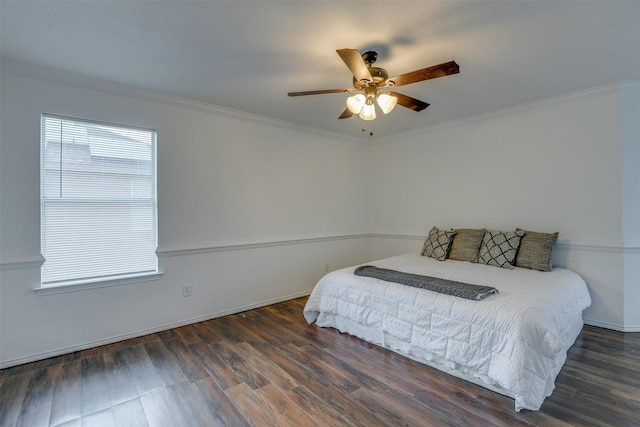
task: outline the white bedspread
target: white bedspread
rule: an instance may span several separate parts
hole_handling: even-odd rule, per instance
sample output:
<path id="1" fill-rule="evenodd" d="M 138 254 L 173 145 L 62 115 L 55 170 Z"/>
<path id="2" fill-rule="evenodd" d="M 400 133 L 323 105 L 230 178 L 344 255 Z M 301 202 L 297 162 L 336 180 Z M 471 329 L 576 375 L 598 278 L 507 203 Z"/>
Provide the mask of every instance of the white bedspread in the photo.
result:
<path id="1" fill-rule="evenodd" d="M 335 328 L 475 383 L 515 399 L 515 409 L 538 410 L 546 397 L 552 393 L 555 379 L 566 359 L 566 352 L 575 341 L 583 326 L 582 311 L 592 303 L 585 282 L 577 273 L 556 267 L 550 273 L 518 268 L 512 270 L 455 260 L 440 261 L 414 254 L 407 254 L 367 263 L 379 267 L 476 284 L 496 287 L 500 292 L 479 302 L 352 274 L 356 266 L 331 272 L 322 278 L 311 293 L 304 310 L 304 316 L 309 323 L 315 321 L 318 326 Z"/>

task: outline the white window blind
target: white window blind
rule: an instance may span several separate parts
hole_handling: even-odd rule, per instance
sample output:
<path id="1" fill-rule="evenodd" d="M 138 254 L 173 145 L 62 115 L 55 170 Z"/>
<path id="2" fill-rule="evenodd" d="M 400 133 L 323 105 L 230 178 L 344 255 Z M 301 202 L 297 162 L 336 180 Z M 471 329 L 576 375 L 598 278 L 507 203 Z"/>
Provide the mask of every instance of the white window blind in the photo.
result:
<path id="1" fill-rule="evenodd" d="M 157 246 L 156 152 L 156 135 L 154 131 L 48 115 L 42 115 L 41 134 L 41 247 L 45 262 L 42 269 L 42 286 L 46 286 L 114 279 L 157 272 L 157 258 L 155 253 Z"/>

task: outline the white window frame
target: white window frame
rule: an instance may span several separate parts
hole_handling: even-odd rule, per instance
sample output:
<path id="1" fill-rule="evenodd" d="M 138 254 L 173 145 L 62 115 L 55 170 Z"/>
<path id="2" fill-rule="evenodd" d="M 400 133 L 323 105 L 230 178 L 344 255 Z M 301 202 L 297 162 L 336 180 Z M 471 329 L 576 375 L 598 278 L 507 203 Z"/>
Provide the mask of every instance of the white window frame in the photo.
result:
<path id="1" fill-rule="evenodd" d="M 52 119 L 67 123 L 71 122 L 89 126 L 128 132 L 146 132 L 151 139 L 150 145 L 151 165 L 151 190 L 146 192 L 152 195 L 139 198 L 135 198 L 132 194 L 128 197 L 124 197 L 123 201 L 115 199 L 117 203 L 125 203 L 130 200 L 132 209 L 139 203 L 151 204 L 152 215 L 146 215 L 145 231 L 152 234 L 144 241 L 154 246 L 152 258 L 150 252 L 138 252 L 147 254 L 147 259 L 140 271 L 130 271 L 105 273 L 83 277 L 64 278 L 53 281 L 44 281 L 44 270 L 40 285 L 33 290 L 38 294 L 49 294 L 121 285 L 158 279 L 163 275 L 158 269 L 158 259 L 155 253 L 158 241 L 157 200 L 157 134 L 155 130 L 119 124 L 110 123 L 45 113 L 41 117 L 40 165 L 41 183 L 40 199 L 41 215 L 41 246 L 46 263 L 46 250 L 45 209 L 47 204 L 56 203 L 62 206 L 66 203 L 86 206 L 96 202 L 101 203 L 107 206 L 114 201 L 110 196 L 83 198 L 70 198 L 67 202 L 62 195 L 58 196 L 45 195 L 45 183 L 47 167 L 45 133 L 45 122 Z M 60 177 L 72 170 L 61 161 L 59 171 Z M 129 184 L 131 193 L 136 192 L 139 183 L 132 179 Z M 131 224 L 138 224 L 139 219 L 131 216 Z M 85 147 L 91 151 L 92 146 L 87 138 L 87 143 Z M 105 179 L 110 175 L 101 171 L 103 175 L 98 179 Z M 62 158 L 63 142 L 61 138 L 60 143 L 61 160 Z M 81 251 L 77 260 L 81 260 Z M 60 275 L 51 274 L 56 278 Z M 78 212 L 83 208 L 78 207 Z M 122 247 L 127 247 L 125 242 Z"/>

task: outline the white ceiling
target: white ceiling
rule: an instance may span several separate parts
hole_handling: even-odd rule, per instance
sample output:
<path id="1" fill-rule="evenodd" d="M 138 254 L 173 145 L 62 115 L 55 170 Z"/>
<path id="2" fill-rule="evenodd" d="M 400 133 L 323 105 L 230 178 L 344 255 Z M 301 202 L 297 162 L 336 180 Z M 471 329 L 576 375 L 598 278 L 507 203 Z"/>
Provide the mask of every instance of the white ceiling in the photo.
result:
<path id="1" fill-rule="evenodd" d="M 640 79 L 640 1 L 239 1 L 138 0 L 120 1 L 23 1 L 0 0 L 0 28 L 2 62 L 17 67 L 45 67 L 198 101 L 315 128 L 366 138 L 370 129 L 378 138 L 613 82 Z M 455 59 L 460 66 L 460 74 L 403 86 L 398 91 L 432 104 L 421 113 L 398 107 L 386 117 L 380 113 L 374 122 L 365 122 L 356 117 L 337 121 L 338 115 L 344 110 L 347 94 L 328 94 L 294 98 L 285 96 L 290 91 L 351 87 L 351 74 L 334 50 L 341 48 L 374 49 L 380 53 L 377 65 L 396 75 Z"/>

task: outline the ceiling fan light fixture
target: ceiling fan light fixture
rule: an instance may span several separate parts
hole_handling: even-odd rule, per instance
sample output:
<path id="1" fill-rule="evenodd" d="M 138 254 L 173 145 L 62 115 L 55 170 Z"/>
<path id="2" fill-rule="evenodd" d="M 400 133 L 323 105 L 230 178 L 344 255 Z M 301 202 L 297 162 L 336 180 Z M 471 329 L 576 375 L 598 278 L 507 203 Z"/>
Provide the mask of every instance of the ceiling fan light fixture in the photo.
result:
<path id="1" fill-rule="evenodd" d="M 397 104 L 397 97 L 384 93 L 383 93 L 378 96 L 377 101 L 379 106 L 384 114 L 387 114 L 393 110 Z"/>
<path id="2" fill-rule="evenodd" d="M 367 103 L 362 107 L 362 111 L 359 113 L 359 117 L 363 120 L 370 121 L 370 120 L 374 120 L 376 117 L 375 107 L 373 103 L 368 100 L 367 99 Z"/>
<path id="3" fill-rule="evenodd" d="M 366 102 L 366 97 L 362 94 L 357 94 L 347 98 L 346 103 L 348 109 L 354 114 L 359 114 L 362 110 Z"/>

